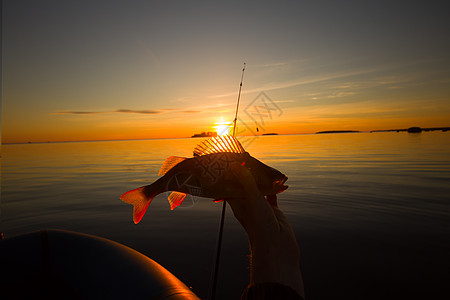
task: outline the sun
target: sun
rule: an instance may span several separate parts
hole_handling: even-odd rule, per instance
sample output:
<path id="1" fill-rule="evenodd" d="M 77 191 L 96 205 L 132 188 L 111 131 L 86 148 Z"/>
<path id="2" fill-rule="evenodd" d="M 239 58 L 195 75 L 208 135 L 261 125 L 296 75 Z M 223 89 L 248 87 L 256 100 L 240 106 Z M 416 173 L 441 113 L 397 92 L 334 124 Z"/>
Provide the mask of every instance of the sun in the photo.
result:
<path id="1" fill-rule="evenodd" d="M 219 121 L 214 123 L 213 127 L 219 136 L 228 134 L 229 135 L 233 124 L 231 123 L 233 122 L 227 122 L 222 119 L 221 117 Z"/>

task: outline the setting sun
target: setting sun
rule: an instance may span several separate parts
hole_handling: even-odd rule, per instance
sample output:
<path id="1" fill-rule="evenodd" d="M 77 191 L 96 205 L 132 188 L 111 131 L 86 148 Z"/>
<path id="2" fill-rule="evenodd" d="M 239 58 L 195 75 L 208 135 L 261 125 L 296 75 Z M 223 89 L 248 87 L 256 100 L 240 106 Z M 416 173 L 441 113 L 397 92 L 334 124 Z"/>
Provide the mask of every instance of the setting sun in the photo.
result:
<path id="1" fill-rule="evenodd" d="M 221 117 L 219 121 L 215 123 L 213 127 L 219 136 L 222 135 L 228 134 L 229 135 L 232 128 L 233 124 L 232 122 L 227 122 L 222 118 Z"/>

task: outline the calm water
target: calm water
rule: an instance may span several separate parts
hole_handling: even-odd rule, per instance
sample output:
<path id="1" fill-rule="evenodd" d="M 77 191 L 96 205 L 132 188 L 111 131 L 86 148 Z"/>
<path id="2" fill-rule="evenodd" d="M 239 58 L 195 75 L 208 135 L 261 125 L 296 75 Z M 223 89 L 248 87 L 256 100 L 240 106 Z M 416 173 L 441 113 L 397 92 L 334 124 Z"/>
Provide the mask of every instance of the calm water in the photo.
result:
<path id="1" fill-rule="evenodd" d="M 302 267 L 308 299 L 376 299 L 426 298 L 439 292 L 450 294 L 447 286 L 450 279 L 450 133 L 427 132 L 419 134 L 397 133 L 369 133 L 275 136 L 267 136 L 241 140 L 253 156 L 288 175 L 289 189 L 279 195 L 279 204 L 293 224 L 302 253 Z M 8 237 L 46 228 L 59 228 L 103 236 L 129 246 L 149 256 L 167 268 L 194 290 L 201 298 L 206 298 L 215 248 L 218 223 L 222 205 L 203 199 L 193 205 L 170 211 L 165 193 L 156 197 L 139 225 L 133 225 L 131 207 L 118 199 L 123 192 L 154 181 L 164 159 L 171 155 L 191 156 L 193 148 L 201 139 L 155 140 L 4 145 L 2 149 L 1 230 Z M 218 292 L 218 299 L 237 299 L 248 282 L 248 246 L 246 236 L 228 207 L 224 233 Z"/>

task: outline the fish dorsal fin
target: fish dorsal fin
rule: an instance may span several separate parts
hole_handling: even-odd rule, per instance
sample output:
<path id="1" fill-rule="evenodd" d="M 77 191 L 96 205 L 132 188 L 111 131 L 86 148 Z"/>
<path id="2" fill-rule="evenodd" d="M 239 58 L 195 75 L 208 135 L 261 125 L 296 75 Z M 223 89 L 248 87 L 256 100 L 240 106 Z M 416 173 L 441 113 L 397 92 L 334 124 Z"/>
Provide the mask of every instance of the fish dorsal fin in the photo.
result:
<path id="1" fill-rule="evenodd" d="M 223 136 L 212 137 L 208 139 L 197 145 L 194 151 L 194 156 L 200 156 L 209 154 L 226 152 L 237 153 L 245 153 L 244 149 L 240 143 L 236 138 L 229 135 L 221 135 Z"/>
<path id="2" fill-rule="evenodd" d="M 165 175 L 168 171 L 181 162 L 187 159 L 187 158 L 175 156 L 170 156 L 172 157 L 168 157 L 163 164 L 158 174 L 159 175 Z"/>
<path id="3" fill-rule="evenodd" d="M 173 191 L 168 197 L 168 201 L 170 205 L 171 210 L 173 210 L 177 207 L 181 205 L 185 198 L 186 198 L 187 194 L 179 192 Z"/>

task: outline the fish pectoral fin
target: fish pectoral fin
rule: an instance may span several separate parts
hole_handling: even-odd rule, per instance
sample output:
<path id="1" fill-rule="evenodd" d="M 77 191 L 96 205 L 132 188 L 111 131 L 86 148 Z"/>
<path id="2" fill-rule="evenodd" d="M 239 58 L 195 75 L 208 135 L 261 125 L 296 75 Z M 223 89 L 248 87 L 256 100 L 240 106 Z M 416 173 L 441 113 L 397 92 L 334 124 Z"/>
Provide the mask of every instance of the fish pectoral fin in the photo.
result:
<path id="1" fill-rule="evenodd" d="M 181 205 L 185 198 L 186 198 L 187 194 L 175 191 L 168 196 L 168 201 L 170 205 L 171 210 L 173 210 L 177 207 Z"/>
<path id="2" fill-rule="evenodd" d="M 159 175 L 164 175 L 171 169 L 175 166 L 187 159 L 187 158 L 175 156 L 170 156 L 172 157 L 168 157 L 163 164 L 158 174 Z"/>

